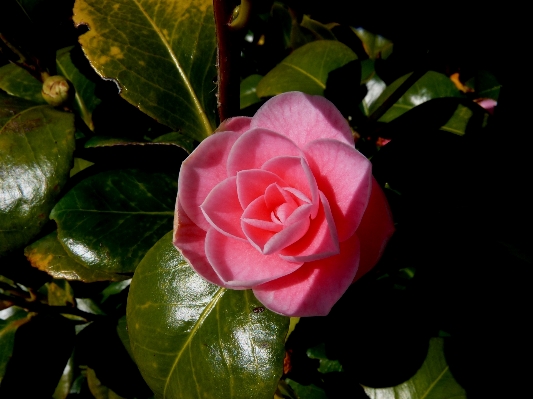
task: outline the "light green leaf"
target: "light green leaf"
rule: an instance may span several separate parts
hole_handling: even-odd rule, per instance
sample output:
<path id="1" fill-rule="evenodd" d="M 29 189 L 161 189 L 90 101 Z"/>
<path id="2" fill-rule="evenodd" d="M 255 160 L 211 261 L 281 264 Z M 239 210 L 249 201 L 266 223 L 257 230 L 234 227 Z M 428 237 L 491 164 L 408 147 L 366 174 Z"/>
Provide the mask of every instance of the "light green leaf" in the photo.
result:
<path id="1" fill-rule="evenodd" d="M 127 320 L 133 354 L 144 378 L 157 397 L 168 398 L 191 398 L 196 397 L 220 399 L 232 398 L 253 399 L 272 399 L 283 370 L 284 342 L 289 325 L 289 318 L 275 314 L 264 308 L 250 290 L 229 290 L 210 284 L 198 275 L 194 271 L 172 244 L 172 232 L 168 232 L 146 255 L 136 270 L 129 293 L 127 312 Z"/>
<path id="2" fill-rule="evenodd" d="M 26 247 L 24 251 L 25 255 L 33 266 L 47 273 L 56 279 L 77 280 L 85 282 L 91 282 L 111 280 L 115 281 L 120 280 L 128 279 L 128 276 L 100 271 L 86 268 L 69 256 L 57 238 L 57 231 L 55 231 Z"/>
<path id="3" fill-rule="evenodd" d="M 74 368 L 75 370 L 74 359 L 72 355 L 69 359 L 58 384 L 52 396 L 52 399 L 66 399 L 70 392 L 72 385 L 74 381 Z"/>
<path id="4" fill-rule="evenodd" d="M 257 96 L 262 97 L 273 96 L 284 92 L 293 91 L 301 91 L 308 94 L 323 95 L 329 73 L 334 70 L 341 67 L 349 62 L 357 59 L 356 54 L 347 46 L 337 41 L 325 40 L 319 40 L 307 44 L 301 47 L 296 50 L 270 71 L 264 77 L 257 86 Z"/>
<path id="5" fill-rule="evenodd" d="M 164 173 L 150 173 L 137 170 L 113 170 L 92 176 L 82 181 L 67 193 L 56 205 L 49 216 L 58 223 L 58 237 L 68 254 L 79 263 L 88 268 L 109 273 L 128 273 L 133 271 L 146 252 L 173 226 L 174 210 L 177 188 L 177 176 Z"/>
<path id="6" fill-rule="evenodd" d="M 24 69 L 14 64 L 8 64 L 0 67 L 0 88 L 10 95 L 22 98 L 41 104 L 46 104 L 46 102 L 41 95 L 42 83 Z"/>
<path id="7" fill-rule="evenodd" d="M 59 111 L 47 105 L 35 105 L 26 101 L 0 93 L 0 256 L 10 251 L 23 246 L 37 234 L 45 223 L 57 197 L 68 178 L 72 163 L 72 156 L 74 149 L 74 118 L 72 114 Z"/>
<path id="8" fill-rule="evenodd" d="M 79 114 L 87 126 L 92 130 L 94 130 L 94 125 L 92 119 L 92 113 L 96 107 L 101 101 L 95 94 L 95 88 L 96 84 L 81 73 L 79 69 L 73 64 L 71 57 L 72 46 L 57 51 L 56 60 L 57 72 L 71 82 L 75 89 L 74 108 Z"/>
<path id="9" fill-rule="evenodd" d="M 464 95 L 460 92 L 452 81 L 446 76 L 440 73 L 432 71 L 428 71 L 405 92 L 397 102 L 382 115 L 379 121 L 384 122 L 389 122 L 413 108 L 431 99 L 447 97 L 464 97 Z M 383 91 L 377 100 L 371 103 L 368 110 L 370 115 L 391 96 L 411 74 L 408 74 L 396 80 Z"/>
<path id="10" fill-rule="evenodd" d="M 162 0 L 158 1 L 144 0 L 129 0 L 118 2 L 107 0 L 75 0 L 73 19 L 76 25 L 88 25 L 89 31 L 80 36 L 79 40 L 94 69 L 102 77 L 115 80 L 121 89 L 121 96 L 161 123 L 199 141 L 211 134 L 216 126 L 216 87 L 214 81 L 216 77 L 216 42 L 212 0 Z"/>
<path id="11" fill-rule="evenodd" d="M 388 388 L 374 388 L 364 387 L 366 394 L 372 399 L 466 399 L 466 394 L 464 390 L 455 380 L 449 371 L 449 367 L 446 362 L 443 351 L 444 340 L 441 338 L 432 338 L 430 344 L 427 357 L 421 368 L 418 371 L 411 379 L 397 386 Z"/>
<path id="12" fill-rule="evenodd" d="M 261 101 L 257 95 L 256 90 L 258 84 L 263 77 L 262 75 L 254 74 L 247 77 L 241 82 L 240 87 L 240 109 L 243 109 L 249 106 Z"/>
<path id="13" fill-rule="evenodd" d="M 461 136 L 463 136 L 466 132 L 467 127 L 470 121 L 474 114 L 474 111 L 470 108 L 466 106 L 459 104 L 456 110 L 452 116 L 445 125 L 440 128 L 442 130 Z M 481 121 L 484 124 L 487 120 L 489 114 L 485 111 L 484 113 L 485 118 L 482 118 Z M 480 106 L 478 107 L 480 112 L 483 112 Z"/>

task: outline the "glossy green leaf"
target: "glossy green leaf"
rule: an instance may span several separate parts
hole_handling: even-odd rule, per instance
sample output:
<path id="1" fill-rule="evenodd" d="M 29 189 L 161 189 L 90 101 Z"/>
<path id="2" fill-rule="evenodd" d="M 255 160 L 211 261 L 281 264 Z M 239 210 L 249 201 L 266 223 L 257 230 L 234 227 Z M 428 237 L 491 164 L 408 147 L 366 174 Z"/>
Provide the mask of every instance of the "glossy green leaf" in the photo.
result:
<path id="1" fill-rule="evenodd" d="M 378 58 L 386 59 L 392 52 L 393 47 L 393 43 L 389 40 L 379 35 L 370 32 L 362 28 L 353 29 L 356 34 L 362 42 L 365 51 L 371 60 L 374 60 Z"/>
<path id="2" fill-rule="evenodd" d="M 58 74 L 63 76 L 71 82 L 75 89 L 74 104 L 74 108 L 88 127 L 92 130 L 94 130 L 94 125 L 92 119 L 92 113 L 96 107 L 101 101 L 95 94 L 95 88 L 96 84 L 85 76 L 75 65 L 72 61 L 71 54 L 73 47 L 67 47 L 58 51 L 56 57 L 56 64 Z"/>
<path id="3" fill-rule="evenodd" d="M 80 36 L 79 40 L 93 67 L 100 76 L 115 80 L 120 87 L 122 97 L 161 123 L 199 141 L 211 134 L 216 126 L 216 87 L 214 81 L 216 77 L 216 42 L 212 0 L 162 0 L 158 1 L 144 0 L 127 0 L 119 3 L 109 0 L 76 0 L 74 7 L 74 21 L 76 25 L 88 25 L 89 31 Z"/>
<path id="4" fill-rule="evenodd" d="M 127 311 L 128 330 L 135 359 L 144 378 L 158 398 L 213 398 L 272 399 L 283 370 L 284 342 L 289 325 L 289 318 L 275 314 L 264 308 L 250 290 L 229 290 L 210 284 L 197 275 L 172 244 L 172 232 L 170 232 L 149 251 L 137 269 L 130 288 Z"/>
<path id="5" fill-rule="evenodd" d="M 31 106 L 26 101 L 0 94 L 0 256 L 16 248 L 24 246 L 30 239 L 38 233 L 46 221 L 57 196 L 66 182 L 72 165 L 72 156 L 74 149 L 74 116 L 45 105 Z"/>
<path id="6" fill-rule="evenodd" d="M 430 344 L 427 357 L 421 368 L 418 371 L 411 379 L 397 386 L 388 388 L 375 388 L 363 387 L 370 399 L 401 399 L 405 398 L 414 399 L 466 399 L 466 394 L 464 390 L 455 380 L 450 372 L 444 356 L 443 349 L 444 342 L 442 338 L 432 338 Z"/>
<path id="7" fill-rule="evenodd" d="M 32 315 L 19 308 L 13 307 L 2 311 L 4 312 L 9 311 L 9 316 L 4 319 L 0 318 L 0 383 L 5 375 L 6 368 L 13 351 L 14 339 L 17 328 L 29 321 Z"/>
<path id="8" fill-rule="evenodd" d="M 258 84 L 263 77 L 262 75 L 254 74 L 247 77 L 241 82 L 240 87 L 240 109 L 243 109 L 249 106 L 261 101 L 257 95 L 256 90 Z"/>
<path id="9" fill-rule="evenodd" d="M 373 108 L 373 104 L 376 103 L 384 91 L 387 87 L 386 83 L 378 76 L 374 72 L 370 77 L 365 83 L 367 88 L 367 93 L 361 103 L 360 108 L 364 115 L 369 116 L 370 114 L 370 110 L 378 107 Z M 364 65 L 362 61 L 362 67 L 364 66 L 368 67 L 368 64 Z M 363 76 L 364 71 L 362 71 Z"/>
<path id="10" fill-rule="evenodd" d="M 54 392 L 51 399 L 66 399 L 69 394 L 71 390 L 71 387 L 74 381 L 74 370 L 75 366 L 74 362 L 74 358 L 75 357 L 71 356 L 66 365 L 62 375 Z"/>
<path id="11" fill-rule="evenodd" d="M 459 104 L 457 109 L 449 120 L 445 125 L 441 127 L 441 131 L 442 130 L 461 136 L 465 134 L 469 123 L 475 112 L 470 108 L 466 106 Z M 482 123 L 486 122 L 488 117 L 488 113 L 484 111 L 485 118 L 481 120 Z M 483 112 L 480 107 L 480 112 Z"/>
<path id="12" fill-rule="evenodd" d="M 91 269 L 111 273 L 124 273 L 133 272 L 144 255 L 168 230 L 172 228 L 177 187 L 177 176 L 164 173 L 152 173 L 136 170 L 113 170 L 92 176 L 82 181 L 67 193 L 55 206 L 50 215 L 58 224 L 58 237 L 69 255 L 84 266 Z"/>
<path id="13" fill-rule="evenodd" d="M 428 71 L 405 92 L 401 97 L 378 121 L 389 122 L 413 108 L 423 103 L 432 99 L 446 97 L 463 97 L 463 95 L 448 77 L 440 73 L 432 71 Z M 393 92 L 399 88 L 402 83 L 406 81 L 410 74 L 408 74 L 396 80 L 383 91 L 377 100 L 373 102 L 369 107 L 369 114 L 372 114 Z"/>
<path id="14" fill-rule="evenodd" d="M 77 280 L 85 282 L 91 282 L 111 280 L 123 280 L 130 277 L 112 273 L 108 273 L 101 271 L 86 268 L 69 256 L 57 238 L 57 232 L 55 231 L 26 247 L 24 252 L 32 266 L 47 273 L 56 279 Z"/>
<path id="15" fill-rule="evenodd" d="M 337 41 L 325 40 L 319 40 L 307 44 L 299 48 L 287 57 L 279 64 L 266 74 L 257 86 L 256 92 L 259 97 L 273 96 L 284 92 L 293 91 L 301 91 L 310 94 L 323 95 L 329 73 L 334 70 L 341 67 L 351 61 L 357 59 L 356 54 L 347 46 Z"/>
<path id="16" fill-rule="evenodd" d="M 0 67 L 0 88 L 10 95 L 23 98 L 41 104 L 46 104 L 46 102 L 41 95 L 42 83 L 24 69 L 14 64 L 8 64 Z"/>

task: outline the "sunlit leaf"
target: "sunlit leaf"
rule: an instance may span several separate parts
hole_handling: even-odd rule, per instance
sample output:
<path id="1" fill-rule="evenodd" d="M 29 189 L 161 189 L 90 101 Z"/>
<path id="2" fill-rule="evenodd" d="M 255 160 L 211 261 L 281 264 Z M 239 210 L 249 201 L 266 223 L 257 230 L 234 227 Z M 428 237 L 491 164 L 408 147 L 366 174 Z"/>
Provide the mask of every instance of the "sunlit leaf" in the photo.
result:
<path id="1" fill-rule="evenodd" d="M 92 176 L 80 182 L 57 203 L 49 216 L 58 223 L 58 237 L 69 255 L 84 266 L 91 269 L 111 273 L 125 273 L 132 272 L 144 255 L 172 226 L 177 188 L 177 176 L 163 173 L 150 173 L 137 170 L 113 170 Z"/>
<path id="2" fill-rule="evenodd" d="M 0 318 L 0 383 L 5 375 L 7 364 L 12 355 L 15 333 L 18 327 L 28 322 L 32 316 L 22 309 L 13 307 L 9 309 L 11 314 L 6 320 Z"/>
<path id="3" fill-rule="evenodd" d="M 89 128 L 93 131 L 94 127 L 92 119 L 92 113 L 96 107 L 101 101 L 95 94 L 95 83 L 86 77 L 75 65 L 72 61 L 71 54 L 73 47 L 68 47 L 58 51 L 56 57 L 57 72 L 69 80 L 75 88 L 74 107 L 77 112 Z"/>
<path id="4" fill-rule="evenodd" d="M 66 399 L 70 392 L 72 385 L 74 381 L 74 370 L 75 366 L 74 359 L 71 355 L 71 358 L 69 359 L 52 397 L 52 399 Z"/>
<path id="5" fill-rule="evenodd" d="M 393 43 L 389 40 L 379 35 L 370 32 L 362 28 L 356 28 L 358 29 L 353 29 L 355 33 L 363 43 L 363 46 L 370 59 L 374 60 L 378 58 L 386 59 L 392 53 Z"/>
<path id="6" fill-rule="evenodd" d="M 405 382 L 397 386 L 388 388 L 377 388 L 364 387 L 366 394 L 372 399 L 401 399 L 405 398 L 414 399 L 466 399 L 466 394 L 464 390 L 455 380 L 450 372 L 444 356 L 443 349 L 444 342 L 442 338 L 431 338 L 428 354 L 426 359 L 422 366 L 412 378 Z"/>
<path id="7" fill-rule="evenodd" d="M 293 91 L 301 91 L 310 94 L 323 95 L 329 73 L 334 70 L 341 67 L 351 61 L 357 59 L 356 54 L 347 46 L 337 41 L 325 40 L 319 40 L 307 44 L 297 49 L 269 72 L 262 79 L 257 86 L 256 92 L 259 97 L 273 96 L 284 92 Z"/>
<path id="8" fill-rule="evenodd" d="M 418 105 L 435 98 L 452 97 L 463 97 L 463 95 L 448 77 L 438 72 L 429 71 L 419 79 L 403 94 L 399 100 L 395 102 L 379 120 L 382 122 L 389 122 Z M 383 91 L 377 100 L 371 103 L 368 111 L 370 115 L 391 96 L 411 74 L 408 74 L 396 80 Z"/>
<path id="9" fill-rule="evenodd" d="M 8 64 L 0 67 L 0 88 L 9 94 L 13 96 L 19 97 L 42 104 L 46 104 L 46 102 L 41 95 L 42 83 L 24 69 L 14 64 Z"/>
<path id="10" fill-rule="evenodd" d="M 210 284 L 197 275 L 172 244 L 172 232 L 170 232 L 151 249 L 139 265 L 132 281 L 128 300 L 127 319 L 132 349 L 137 363 L 145 380 L 158 397 L 169 398 L 210 397 L 215 398 L 272 399 L 283 370 L 284 342 L 289 325 L 289 318 L 275 314 L 264 308 L 250 290 L 229 290 Z"/>
<path id="11" fill-rule="evenodd" d="M 30 239 L 38 233 L 46 221 L 57 196 L 66 182 L 72 165 L 72 156 L 74 148 L 74 118 L 72 114 L 59 111 L 47 105 L 32 106 L 26 101 L 0 94 L 0 256 L 16 248 L 24 246 Z"/>
<path id="12" fill-rule="evenodd" d="M 263 77 L 262 75 L 254 74 L 247 77 L 241 82 L 240 87 L 240 109 L 243 109 L 253 104 L 257 103 L 261 101 L 259 97 L 257 96 L 256 89 L 259 82 Z"/>
<path id="13" fill-rule="evenodd" d="M 123 280 L 130 277 L 112 273 L 108 273 L 101 271 L 86 268 L 69 256 L 57 238 L 57 232 L 55 231 L 33 243 L 24 249 L 25 255 L 33 266 L 47 273 L 57 279 L 76 280 L 80 280 L 84 282 L 90 282 L 112 280 Z"/>
<path id="14" fill-rule="evenodd" d="M 211 0 L 161 0 L 156 2 L 148 0 L 127 0 L 119 3 L 111 0 L 76 0 L 74 7 L 74 21 L 76 25 L 86 24 L 90 30 L 78 38 L 94 69 L 103 77 L 115 80 L 121 89 L 121 96 L 161 123 L 199 141 L 211 134 L 216 126 L 215 70 L 216 42 L 212 4 Z"/>

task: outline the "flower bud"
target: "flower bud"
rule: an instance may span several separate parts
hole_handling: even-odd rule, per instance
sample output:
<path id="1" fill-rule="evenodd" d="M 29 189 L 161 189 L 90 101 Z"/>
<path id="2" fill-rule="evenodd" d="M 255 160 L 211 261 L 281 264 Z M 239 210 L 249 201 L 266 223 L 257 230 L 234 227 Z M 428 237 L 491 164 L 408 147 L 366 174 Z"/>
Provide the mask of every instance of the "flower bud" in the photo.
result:
<path id="1" fill-rule="evenodd" d="M 42 95 L 45 100 L 49 104 L 53 106 L 57 106 L 61 105 L 66 102 L 69 97 L 70 87 L 69 83 L 64 77 L 57 75 L 48 77 L 44 82 L 42 89 Z"/>

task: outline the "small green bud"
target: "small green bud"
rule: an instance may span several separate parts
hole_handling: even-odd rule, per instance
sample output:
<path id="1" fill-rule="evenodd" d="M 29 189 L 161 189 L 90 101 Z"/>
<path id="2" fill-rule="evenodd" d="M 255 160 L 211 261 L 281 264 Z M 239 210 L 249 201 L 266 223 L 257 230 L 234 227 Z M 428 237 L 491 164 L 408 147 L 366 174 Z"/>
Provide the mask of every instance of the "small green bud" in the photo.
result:
<path id="1" fill-rule="evenodd" d="M 43 84 L 42 90 L 42 94 L 43 98 L 47 101 L 47 103 L 53 106 L 57 106 L 61 105 L 67 101 L 69 97 L 70 91 L 70 86 L 67 80 L 61 76 L 57 75 L 55 76 L 51 76 L 46 79 Z"/>

